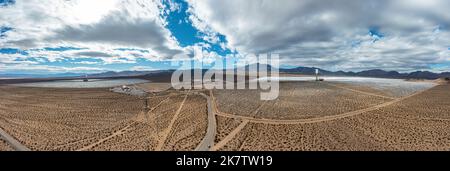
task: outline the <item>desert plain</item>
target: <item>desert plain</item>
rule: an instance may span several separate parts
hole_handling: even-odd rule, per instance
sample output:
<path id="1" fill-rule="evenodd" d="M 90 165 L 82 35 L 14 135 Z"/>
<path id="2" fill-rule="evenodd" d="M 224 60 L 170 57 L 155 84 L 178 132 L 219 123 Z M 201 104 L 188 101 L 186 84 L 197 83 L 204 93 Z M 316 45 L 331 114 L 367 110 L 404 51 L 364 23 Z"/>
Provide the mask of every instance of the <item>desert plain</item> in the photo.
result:
<path id="1" fill-rule="evenodd" d="M 280 86 L 280 94 L 276 100 L 264 101 L 259 99 L 261 90 L 175 90 L 170 87 L 170 83 L 144 83 L 130 86 L 147 92 L 146 96 L 135 96 L 124 93 L 111 92 L 109 88 L 59 88 L 21 87 L 10 84 L 0 85 L 0 128 L 18 143 L 11 142 L 2 135 L 0 139 L 0 151 L 21 150 L 46 151 L 180 151 L 205 150 L 230 151 L 245 150 L 270 151 L 274 150 L 289 151 L 371 151 L 397 150 L 401 151 L 432 150 L 450 151 L 450 83 L 441 82 L 425 89 L 403 93 L 393 90 L 389 91 L 368 86 L 329 81 L 320 82 L 312 81 L 281 81 Z"/>

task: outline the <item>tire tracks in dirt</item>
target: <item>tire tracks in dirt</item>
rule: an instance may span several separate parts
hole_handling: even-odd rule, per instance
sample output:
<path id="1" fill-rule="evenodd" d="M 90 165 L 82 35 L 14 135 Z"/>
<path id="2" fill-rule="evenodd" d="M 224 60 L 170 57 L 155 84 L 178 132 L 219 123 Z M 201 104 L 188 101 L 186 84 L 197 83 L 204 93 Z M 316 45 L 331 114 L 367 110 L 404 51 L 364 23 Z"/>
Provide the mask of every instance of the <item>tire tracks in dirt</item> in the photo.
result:
<path id="1" fill-rule="evenodd" d="M 174 124 L 178 117 L 180 112 L 181 112 L 182 107 L 183 107 L 186 100 L 189 94 L 190 93 L 187 93 L 184 98 L 178 109 L 172 119 L 170 123 L 169 124 L 168 128 L 165 128 L 167 129 L 163 131 L 162 139 L 159 141 L 157 146 L 155 150 L 157 151 L 161 151 L 167 138 L 171 131 Z"/>
<path id="2" fill-rule="evenodd" d="M 382 108 L 399 102 L 411 97 L 412 97 L 420 94 L 430 89 L 426 89 L 401 98 L 395 98 L 391 101 L 370 107 L 362 109 L 331 116 L 327 116 L 316 118 L 307 119 L 289 120 L 283 120 L 265 119 L 261 118 L 261 119 L 245 116 L 240 116 L 221 112 L 218 110 L 216 100 L 213 95 L 213 102 L 215 104 L 216 115 L 232 118 L 238 119 L 242 119 L 242 123 L 229 134 L 222 140 L 215 145 L 211 150 L 217 151 L 222 148 L 230 141 L 250 122 L 254 123 L 273 124 L 300 124 L 315 123 L 329 121 L 346 118 Z M 356 92 L 360 92 L 364 94 L 377 96 L 379 97 L 383 97 L 375 94 L 364 92 L 357 90 L 353 90 Z M 255 111 L 255 115 L 260 108 L 263 104 Z"/>
<path id="3" fill-rule="evenodd" d="M 125 134 L 132 125 L 138 122 L 146 122 L 144 121 L 145 119 L 143 118 L 147 118 L 148 119 L 147 115 L 157 108 L 162 104 L 172 97 L 173 96 L 169 96 L 163 100 L 153 107 L 147 112 L 142 112 L 138 113 L 134 119 L 131 119 L 132 122 L 128 124 L 124 127 L 114 132 L 110 135 L 97 141 L 93 143 L 83 147 L 75 151 L 85 151 L 90 149 L 96 146 L 101 144 L 106 141 L 115 137 L 119 135 L 121 135 Z M 85 141 L 87 139 L 84 139 L 79 141 L 70 143 L 63 145 L 61 145 L 58 147 L 65 146 L 79 142 Z"/>
<path id="4" fill-rule="evenodd" d="M 90 149 L 96 146 L 101 144 L 106 141 L 115 137 L 126 133 L 132 125 L 136 123 L 137 122 L 133 122 L 131 123 L 119 130 L 112 133 L 112 134 L 107 137 L 103 138 L 98 141 L 94 143 L 84 147 L 77 150 L 75 151 L 85 151 Z"/>
<path id="5" fill-rule="evenodd" d="M 339 114 L 335 115 L 321 117 L 315 118 L 306 119 L 286 120 L 267 119 L 261 118 L 255 118 L 246 116 L 242 116 L 224 113 L 222 112 L 218 112 L 217 115 L 223 116 L 225 117 L 241 119 L 246 119 L 253 123 L 277 124 L 302 124 L 315 123 L 335 120 L 344 118 L 358 115 L 364 113 L 382 108 L 399 102 L 403 100 L 422 93 L 428 90 L 429 89 L 421 91 L 420 91 L 407 96 L 395 99 L 391 101 L 370 107 L 349 112 Z"/>
<path id="6" fill-rule="evenodd" d="M 222 148 L 238 134 L 249 122 L 249 120 L 245 119 L 243 119 L 242 123 L 231 132 L 223 139 L 210 149 L 213 151 L 216 151 Z"/>

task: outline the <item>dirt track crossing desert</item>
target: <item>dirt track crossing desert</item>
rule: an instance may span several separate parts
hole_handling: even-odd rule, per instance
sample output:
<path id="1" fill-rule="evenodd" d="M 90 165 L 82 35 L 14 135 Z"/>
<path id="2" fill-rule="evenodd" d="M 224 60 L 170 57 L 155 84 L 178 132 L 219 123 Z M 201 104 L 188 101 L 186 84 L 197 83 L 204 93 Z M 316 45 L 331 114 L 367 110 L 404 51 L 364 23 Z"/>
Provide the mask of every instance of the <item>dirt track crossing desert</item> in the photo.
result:
<path id="1" fill-rule="evenodd" d="M 0 121 L 3 132 L 0 143 L 0 150 L 76 150 L 80 151 L 129 150 L 137 151 L 208 150 L 391 150 L 450 150 L 450 133 L 448 128 L 450 124 L 450 84 L 443 84 L 402 97 L 392 96 L 371 88 L 338 83 L 292 82 L 282 82 L 279 100 L 263 101 L 255 100 L 259 91 L 222 90 L 202 91 L 197 90 L 185 91 L 168 90 L 151 93 L 145 98 L 110 92 L 106 89 L 28 88 L 9 86 L 0 86 L 0 92 L 4 95 L 0 103 Z"/>
<path id="2" fill-rule="evenodd" d="M 260 119 L 251 120 L 244 128 L 238 127 L 228 135 L 233 140 L 227 140 L 223 143 L 216 144 L 215 149 L 220 150 L 381 150 L 446 150 L 450 149 L 450 132 L 446 129 L 450 124 L 449 116 L 450 110 L 448 96 L 450 96 L 450 85 L 439 85 L 428 90 L 419 92 L 378 105 L 364 109 L 337 115 L 307 120 L 287 121 Z M 244 117 L 238 117 L 231 115 L 222 115 L 225 117 L 249 119 Z"/>

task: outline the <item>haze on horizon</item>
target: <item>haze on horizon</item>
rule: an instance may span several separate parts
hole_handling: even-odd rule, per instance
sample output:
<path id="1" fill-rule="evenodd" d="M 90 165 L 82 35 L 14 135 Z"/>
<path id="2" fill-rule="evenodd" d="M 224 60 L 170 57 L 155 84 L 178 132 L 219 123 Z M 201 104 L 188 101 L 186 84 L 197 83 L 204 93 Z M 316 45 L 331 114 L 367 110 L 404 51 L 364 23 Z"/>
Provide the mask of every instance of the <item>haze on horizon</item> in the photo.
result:
<path id="1" fill-rule="evenodd" d="M 153 1 L 141 0 L 116 0 L 100 1 L 78 0 L 0 0 L 0 73 L 44 73 L 81 72 L 92 73 L 106 71 L 174 69 L 170 64 L 176 54 L 185 54 L 192 57 L 195 52 L 211 58 L 243 58 L 246 54 L 275 53 L 280 54 L 282 67 L 308 66 L 331 70 L 357 71 L 373 69 L 393 70 L 403 72 L 422 70 L 437 72 L 450 71 L 450 2 L 443 0 L 400 0 L 396 1 L 380 0 L 359 1 L 355 0 L 336 1 L 330 0 L 283 0 L 279 1 L 259 0 L 240 1 L 236 0 L 219 1 L 215 0 L 157 0 Z"/>

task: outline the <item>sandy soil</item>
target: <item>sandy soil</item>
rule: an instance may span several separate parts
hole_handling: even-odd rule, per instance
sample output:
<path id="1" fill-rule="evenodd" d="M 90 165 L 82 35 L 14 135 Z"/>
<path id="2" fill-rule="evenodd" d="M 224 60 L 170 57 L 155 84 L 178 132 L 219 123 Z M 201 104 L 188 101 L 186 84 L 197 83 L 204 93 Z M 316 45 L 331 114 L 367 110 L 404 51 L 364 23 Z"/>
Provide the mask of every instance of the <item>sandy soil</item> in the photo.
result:
<path id="1" fill-rule="evenodd" d="M 450 84 L 450 78 L 440 78 L 432 81 L 435 83 L 440 84 Z"/>
<path id="2" fill-rule="evenodd" d="M 136 84 L 135 86 L 144 90 L 147 92 L 151 92 L 154 93 L 164 91 L 169 89 L 170 87 L 171 89 L 171 83 L 156 83 L 150 82 L 152 83 L 148 83 Z"/>
<path id="3" fill-rule="evenodd" d="M 280 82 L 280 93 L 278 99 L 271 101 L 264 102 L 259 99 L 259 90 L 218 90 L 214 92 L 217 99 L 219 110 L 222 112 L 233 114 L 235 115 L 250 116 L 258 118 L 277 119 L 299 119 L 312 118 L 339 114 L 365 108 L 386 102 L 392 99 L 359 93 L 318 82 Z"/>
<path id="4" fill-rule="evenodd" d="M 62 89 L 40 88 L 25 88 L 0 86 L 0 93 L 3 97 L 0 101 L 0 124 L 2 128 L 32 150 L 75 150 L 107 136 L 111 133 L 120 129 L 129 122 L 129 120 L 144 109 L 144 101 L 131 96 L 108 92 L 108 90 L 98 89 Z"/>
<path id="5" fill-rule="evenodd" d="M 239 119 L 229 118 L 220 116 L 216 116 L 217 124 L 217 133 L 215 139 L 215 143 L 221 142 L 220 141 L 224 138 L 232 131 L 237 127 L 239 126 L 239 125 L 242 121 Z"/>
<path id="6" fill-rule="evenodd" d="M 273 101 L 260 101 L 258 90 L 215 90 L 214 95 L 222 113 L 217 114 L 217 133 L 215 139 L 215 150 L 304 150 L 308 151 L 341 150 L 450 150 L 450 84 L 440 85 L 411 97 L 393 99 L 387 94 L 369 88 L 339 84 L 342 88 L 318 82 L 301 82 L 287 83 L 283 82 L 281 86 L 280 99 Z M 0 126 L 22 143 L 33 150 L 128 150 L 132 151 L 157 150 L 194 150 L 204 137 L 207 126 L 207 105 L 205 98 L 197 94 L 188 94 L 170 90 L 148 95 L 146 104 L 143 98 L 110 92 L 106 89 L 66 89 L 44 88 L 25 88 L 6 86 L 0 86 Z M 317 122 L 275 123 L 269 122 L 273 120 L 312 119 L 317 119 Z M 320 119 L 354 111 L 362 111 L 357 114 L 331 119 Z M 4 141 L 0 140 L 0 151 L 11 149 Z M 268 117 L 267 122 L 257 122 L 249 118 L 259 119 Z M 242 116 L 235 118 L 229 118 L 234 115 Z"/>
<path id="7" fill-rule="evenodd" d="M 335 82 L 328 82 L 329 84 L 339 86 L 348 88 L 364 92 L 372 93 L 377 95 L 391 97 L 391 98 L 395 98 L 396 97 L 392 94 L 386 91 L 382 91 L 377 89 L 372 88 L 368 86 L 356 85 L 343 83 Z"/>
<path id="8" fill-rule="evenodd" d="M 250 115 L 264 102 L 260 100 L 260 91 L 256 90 L 214 90 L 214 95 L 216 98 L 218 106 L 217 106 L 221 112 L 224 112 L 236 115 Z"/>
<path id="9" fill-rule="evenodd" d="M 2 139 L 0 137 L 0 151 L 13 151 L 14 149 Z"/>
<path id="10" fill-rule="evenodd" d="M 450 85 L 440 85 L 416 96 L 413 96 L 402 101 L 380 109 L 355 116 L 331 121 L 309 124 L 283 125 L 277 125 L 254 123 L 247 124 L 246 127 L 220 150 L 320 150 L 446 150 L 450 150 L 450 129 L 446 129 L 450 126 Z"/>
<path id="11" fill-rule="evenodd" d="M 113 137 L 88 150 L 101 151 L 138 151 L 155 150 L 156 147 L 161 137 L 160 134 L 168 124 L 168 120 L 170 120 L 182 101 L 184 96 L 178 95 L 173 96 L 171 95 L 165 95 L 163 96 L 153 96 L 148 99 L 149 103 L 148 103 L 150 111 L 147 113 L 142 113 L 132 121 L 122 126 L 125 129 L 116 136 Z"/>
<path id="12" fill-rule="evenodd" d="M 199 95 L 189 95 L 184 105 L 179 114 L 178 118 L 174 124 L 161 150 L 170 151 L 176 150 L 178 151 L 182 150 L 185 151 L 189 150 L 191 151 L 195 149 L 205 135 L 207 126 L 207 112 L 206 99 Z"/>
<path id="13" fill-rule="evenodd" d="M 126 151 L 181 150 L 192 150 L 201 142 L 206 130 L 206 103 L 203 97 L 196 95 L 188 95 L 180 110 L 180 107 L 186 95 L 180 94 L 167 93 L 169 94 L 152 96 L 148 98 L 149 112 L 138 115 L 132 122 L 124 125 L 121 131 L 110 134 L 115 136 L 104 141 L 90 149 L 96 151 Z M 175 119 L 175 114 L 179 110 L 181 111 Z M 161 149 L 157 149 L 159 144 L 161 144 Z M 172 119 L 175 122 L 170 126 Z"/>
<path id="14" fill-rule="evenodd" d="M 106 89 L 66 89 L 44 88 L 26 88 L 7 86 L 0 86 L 2 97 L 0 101 L 0 124 L 2 128 L 26 146 L 34 150 L 88 150 L 101 151 L 110 150 L 114 151 L 123 150 L 139 151 L 154 150 L 164 134 L 168 134 L 167 139 L 163 144 L 164 150 L 193 150 L 202 139 L 206 130 L 207 116 L 206 100 L 198 95 L 188 95 L 184 107 L 180 106 L 186 95 L 172 91 L 150 95 L 147 100 L 147 111 L 144 99 L 133 96 L 110 92 Z M 174 118 L 175 112 L 180 110 L 178 118 Z M 8 149 L 1 142 L 1 149 Z M 172 127 L 168 128 L 172 119 L 173 121 Z"/>
<path id="15" fill-rule="evenodd" d="M 172 97 L 168 100 L 162 104 L 152 112 L 153 114 L 152 118 L 154 117 L 151 122 L 156 125 L 156 130 L 159 132 L 166 130 L 169 125 L 170 122 L 176 113 L 176 112 L 179 108 L 183 100 L 185 95 L 181 94 Z"/>

